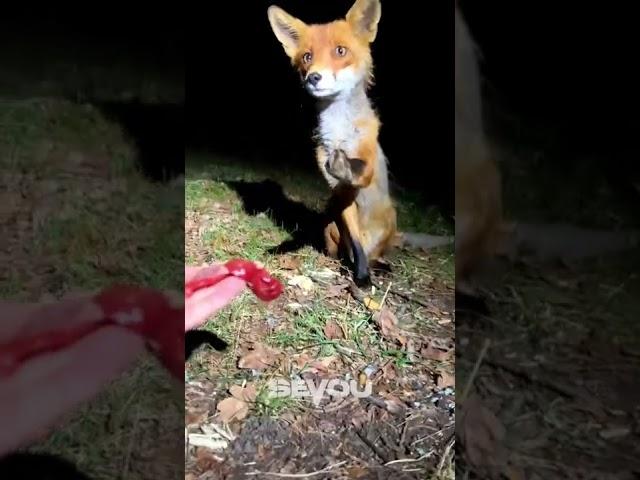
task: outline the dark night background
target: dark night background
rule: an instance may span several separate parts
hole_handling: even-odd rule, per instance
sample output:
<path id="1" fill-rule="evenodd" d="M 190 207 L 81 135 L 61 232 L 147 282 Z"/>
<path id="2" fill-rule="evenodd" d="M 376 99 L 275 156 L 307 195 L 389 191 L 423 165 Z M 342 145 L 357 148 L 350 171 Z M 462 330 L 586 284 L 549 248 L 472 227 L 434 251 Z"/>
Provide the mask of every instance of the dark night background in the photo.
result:
<path id="1" fill-rule="evenodd" d="M 539 148 L 553 149 L 557 153 L 545 168 L 554 169 L 560 164 L 581 163 L 588 156 L 594 170 L 589 174 L 604 176 L 616 190 L 637 207 L 638 196 L 629 183 L 639 179 L 637 130 L 639 126 L 640 93 L 638 87 L 640 76 L 633 60 L 636 55 L 637 37 L 637 19 L 629 4 L 606 4 L 599 2 L 509 2 L 497 0 L 478 2 L 461 0 L 460 4 L 471 31 L 482 51 L 483 60 L 482 69 L 490 98 L 525 124 Z M 568 175 L 565 179 L 567 189 L 579 187 L 572 184 L 573 177 Z M 501 126 L 505 131 L 514 126 L 506 124 Z"/>
<path id="2" fill-rule="evenodd" d="M 570 162 L 577 151 L 600 156 L 602 172 L 623 189 L 628 188 L 628 176 L 637 172 L 632 156 L 637 149 L 635 139 L 638 76 L 631 60 L 634 54 L 632 15 L 620 10 L 605 10 L 598 5 L 562 6 L 552 2 L 461 1 L 462 7 L 484 55 L 483 70 L 495 101 L 531 128 L 537 139 L 554 138 L 556 149 L 572 151 L 563 161 Z M 187 78 L 187 145 L 272 163 L 314 166 L 309 135 L 315 119 L 312 105 L 267 22 L 266 9 L 272 2 L 309 23 L 328 21 L 345 14 L 352 3 L 348 0 L 315 2 L 257 0 L 250 2 L 230 2 L 195 24 L 203 26 L 190 30 Z M 453 13 L 447 1 L 427 4 L 385 1 L 377 39 L 373 45 L 376 83 L 370 94 L 382 118 L 381 143 L 389 158 L 392 178 L 401 186 L 423 191 L 425 204 L 438 204 L 451 214 L 453 205 L 452 113 L 453 77 L 452 59 Z"/>
<path id="3" fill-rule="evenodd" d="M 249 2 L 230 2 L 204 21 L 209 27 L 195 29 L 187 76 L 187 142 L 190 147 L 207 148 L 213 152 L 249 157 L 261 161 L 302 166 L 309 169 L 316 169 L 310 135 L 316 118 L 313 106 L 269 25 L 266 12 L 272 2 L 308 23 L 323 22 L 344 16 L 353 2 L 347 1 L 306 2 L 286 0 L 275 2 L 257 0 Z M 441 205 L 451 212 L 453 205 L 453 130 L 452 103 L 453 85 L 452 54 L 453 11 L 445 4 L 419 8 L 418 16 L 400 2 L 385 2 L 373 52 L 376 83 L 370 93 L 382 119 L 381 143 L 389 159 L 392 178 L 402 187 L 423 191 L 425 203 Z"/>
<path id="4" fill-rule="evenodd" d="M 107 64 L 123 57 L 142 68 L 140 75 L 162 81 L 187 75 L 185 90 L 161 103 L 167 108 L 130 109 L 122 114 L 152 150 L 166 151 L 166 142 L 175 140 L 184 131 L 187 147 L 203 147 L 222 153 L 243 154 L 260 161 L 305 164 L 314 169 L 309 134 L 314 118 L 309 101 L 265 18 L 269 0 L 209 5 L 213 10 L 141 6 L 110 4 L 109 8 L 55 6 L 34 11 L 4 12 L 0 32 L 0 59 L 23 56 L 32 63 L 53 61 L 57 53 L 76 57 L 80 65 L 87 62 Z M 506 107 L 543 130 L 547 127 L 574 149 L 603 153 L 603 167 L 608 171 L 618 165 L 622 176 L 634 169 L 630 158 L 637 150 L 638 73 L 633 62 L 635 51 L 633 14 L 622 9 L 603 9 L 600 4 L 565 5 L 552 2 L 509 2 L 490 0 L 480 3 L 461 0 L 462 8 L 484 54 L 484 73 Z M 392 176 L 402 185 L 424 190 L 426 201 L 451 207 L 453 176 L 452 147 L 452 12 L 448 4 L 424 6 L 399 2 L 384 2 L 378 38 L 373 46 L 376 82 L 371 94 L 384 122 L 380 140 L 390 160 Z M 315 2 L 284 0 L 276 3 L 307 22 L 326 21 L 344 14 L 352 3 L 347 0 Z M 25 53 L 23 48 L 35 45 L 46 46 L 47 58 L 37 59 L 37 48 Z M 180 103 L 187 97 L 186 130 L 182 130 Z M 180 170 L 180 160 L 174 157 L 172 170 Z"/>
<path id="5" fill-rule="evenodd" d="M 175 3 L 163 8 L 158 1 L 148 8 L 132 3 L 85 4 L 79 7 L 52 6 L 19 12 L 4 10 L 0 19 L 0 95 L 30 97 L 30 80 L 52 80 L 48 68 L 62 59 L 74 61 L 80 70 L 95 65 L 112 69 L 114 76 L 124 64 L 133 71 L 121 88 L 134 91 L 142 80 L 164 85 L 153 104 L 130 95 L 126 99 L 85 97 L 120 122 L 139 144 L 142 164 L 156 180 L 182 172 L 184 147 L 290 166 L 315 169 L 310 133 L 315 116 L 308 98 L 267 22 L 266 8 L 273 2 L 307 22 L 326 22 L 346 13 L 352 1 L 249 0 L 191 6 Z M 606 3 L 581 3 L 559 7 L 560 2 L 460 1 L 484 55 L 484 72 L 500 104 L 542 135 L 561 140 L 559 148 L 595 154 L 601 173 L 622 189 L 628 188 L 629 179 L 637 179 L 639 83 L 637 68 L 637 21 L 632 12 L 619 8 L 605 10 Z M 450 2 L 406 2 L 384 0 L 377 41 L 373 44 L 376 84 L 371 94 L 382 120 L 381 143 L 390 160 L 391 175 L 397 185 L 422 192 L 425 205 L 438 205 L 453 214 L 453 9 Z M 64 95 L 73 99 L 82 88 L 93 91 L 112 86 L 112 78 L 103 75 L 90 85 L 71 85 Z M 569 154 L 562 162 L 575 160 Z"/>
<path id="6" fill-rule="evenodd" d="M 0 60 L 3 70 L 0 80 L 0 94 L 9 98 L 62 97 L 75 102 L 87 102 L 100 108 L 104 114 L 122 126 L 138 148 L 140 165 L 148 176 L 155 180 L 166 180 L 182 173 L 184 169 L 184 79 L 185 75 L 183 11 L 155 6 L 152 10 L 141 6 L 111 2 L 108 7 L 59 5 L 33 8 L 9 6 L 0 19 Z"/>
<path id="7" fill-rule="evenodd" d="M 164 180 L 184 171 L 184 9 L 123 5 L 111 2 L 75 5 L 4 5 L 0 19 L 0 161 L 3 168 L 0 184 L 3 212 L 0 216 L 3 232 L 0 244 L 0 297 L 18 301 L 35 301 L 46 296 L 56 299 L 70 291 L 95 291 L 97 286 L 122 282 L 180 291 L 184 277 L 184 195 L 182 185 L 158 185 L 143 181 L 132 169 L 135 160 L 152 180 Z M 184 478 L 183 427 L 184 397 L 182 387 L 173 388 L 161 366 L 153 360 L 138 363 L 101 394 L 86 412 L 52 427 L 53 434 L 36 442 L 41 451 L 0 458 L 0 478 L 98 479 L 103 478 Z M 140 411 L 151 420 L 143 426 L 138 420 Z M 74 390 L 81 390 L 82 376 Z M 109 258 L 110 268 L 100 261 Z M 99 359 L 112 362 L 112 355 Z M 34 395 L 47 395 L 37 388 Z M 127 447 L 132 455 L 122 453 Z M 154 445 L 143 441 L 152 438 Z"/>

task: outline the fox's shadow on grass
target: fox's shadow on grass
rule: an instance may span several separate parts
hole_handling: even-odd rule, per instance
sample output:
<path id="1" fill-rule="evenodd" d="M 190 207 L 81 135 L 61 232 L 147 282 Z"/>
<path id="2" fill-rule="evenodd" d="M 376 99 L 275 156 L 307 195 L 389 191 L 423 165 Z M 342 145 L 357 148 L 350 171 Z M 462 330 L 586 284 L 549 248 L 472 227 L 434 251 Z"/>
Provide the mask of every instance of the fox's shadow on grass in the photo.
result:
<path id="1" fill-rule="evenodd" d="M 179 104 L 145 104 L 137 102 L 121 103 L 115 102 L 97 103 L 96 105 L 105 117 L 119 124 L 124 132 L 135 145 L 137 152 L 137 165 L 142 174 L 153 181 L 165 182 L 184 174 L 184 106 Z"/>
<path id="2" fill-rule="evenodd" d="M 0 472 L 1 478 L 21 478 L 38 479 L 61 480 L 91 480 L 91 478 L 77 469 L 75 465 L 66 459 L 58 456 L 42 453 L 28 453 L 16 453 L 10 454 L 0 459 Z"/>
<path id="3" fill-rule="evenodd" d="M 279 226 L 288 232 L 292 238 L 267 251 L 271 254 L 283 254 L 296 251 L 306 246 L 310 246 L 319 252 L 323 252 L 324 246 L 322 242 L 324 227 L 327 223 L 327 217 L 323 214 L 309 208 L 302 203 L 290 199 L 285 195 L 282 185 L 272 180 L 268 179 L 259 182 L 229 181 L 225 183 L 237 193 L 241 200 L 245 212 L 250 215 L 267 214 Z"/>
<path id="4" fill-rule="evenodd" d="M 192 331 L 185 332 L 185 361 L 187 361 L 195 351 L 204 345 L 208 345 L 218 351 L 224 351 L 228 346 L 228 344 L 213 333 L 205 330 L 196 330 Z"/>

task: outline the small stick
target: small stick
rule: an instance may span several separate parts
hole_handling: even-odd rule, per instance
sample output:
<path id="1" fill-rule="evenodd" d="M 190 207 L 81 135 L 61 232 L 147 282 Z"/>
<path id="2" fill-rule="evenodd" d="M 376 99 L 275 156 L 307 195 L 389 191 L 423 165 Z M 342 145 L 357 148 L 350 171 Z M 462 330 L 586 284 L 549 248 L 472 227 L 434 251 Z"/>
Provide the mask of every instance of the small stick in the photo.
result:
<path id="1" fill-rule="evenodd" d="M 447 445 L 440 460 L 437 470 L 436 477 L 439 477 L 441 473 L 444 466 L 444 464 L 449 455 L 452 448 L 455 443 L 455 436 Z"/>
<path id="2" fill-rule="evenodd" d="M 406 293 L 401 292 L 397 290 L 388 288 L 388 293 L 390 293 L 406 300 L 417 304 L 422 306 L 426 308 L 430 308 L 432 306 L 422 300 L 415 298 L 410 295 Z M 381 285 L 375 285 L 379 288 L 381 288 Z"/>
<path id="3" fill-rule="evenodd" d="M 460 398 L 460 404 L 462 404 L 468 395 L 477 374 L 479 370 L 481 364 L 486 354 L 491 343 L 490 339 L 486 339 L 484 343 L 481 351 L 477 359 L 471 374 L 467 382 Z"/>
<path id="4" fill-rule="evenodd" d="M 282 478 L 307 478 L 323 474 L 329 472 L 329 470 L 336 468 L 348 462 L 344 461 L 331 465 L 321 470 L 308 473 L 292 474 L 285 473 L 267 472 L 257 471 L 249 472 L 245 473 L 246 476 L 265 475 L 277 477 Z"/>
<path id="5" fill-rule="evenodd" d="M 486 359 L 485 363 L 490 366 L 501 369 L 513 375 L 521 378 L 533 383 L 537 383 L 568 398 L 580 398 L 585 397 L 575 390 L 563 385 L 559 385 L 552 381 L 544 378 L 541 378 L 530 373 L 523 369 L 513 365 L 509 365 L 497 360 Z"/>
<path id="6" fill-rule="evenodd" d="M 433 450 L 431 450 L 431 451 L 427 453 L 416 459 L 412 458 L 399 459 L 397 460 L 391 461 L 386 463 L 385 466 L 388 466 L 393 464 L 404 463 L 418 462 L 423 460 L 427 458 L 433 454 Z"/>

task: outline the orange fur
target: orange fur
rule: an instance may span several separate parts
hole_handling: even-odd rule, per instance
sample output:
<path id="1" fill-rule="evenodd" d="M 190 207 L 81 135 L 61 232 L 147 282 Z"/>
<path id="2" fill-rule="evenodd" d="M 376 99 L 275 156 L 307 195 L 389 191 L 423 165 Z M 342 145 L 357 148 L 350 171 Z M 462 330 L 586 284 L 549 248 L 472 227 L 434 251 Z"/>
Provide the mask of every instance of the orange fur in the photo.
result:
<path id="1" fill-rule="evenodd" d="M 379 119 L 375 116 L 371 117 L 358 119 L 354 123 L 355 128 L 360 130 L 366 132 L 355 153 L 354 157 L 365 161 L 365 166 L 361 175 L 354 181 L 353 185 L 357 188 L 363 188 L 369 186 L 375 178 L 376 172 L 375 167 L 378 150 L 378 138 L 380 123 Z"/>
<path id="2" fill-rule="evenodd" d="M 480 88 L 480 80 L 475 47 L 469 32 L 456 5 L 455 14 L 455 203 L 456 219 L 455 249 L 456 261 L 456 282 L 464 285 L 481 261 L 501 253 L 511 227 L 506 224 L 503 218 L 501 179 L 499 169 L 493 158 L 491 146 L 488 144 L 483 127 Z"/>

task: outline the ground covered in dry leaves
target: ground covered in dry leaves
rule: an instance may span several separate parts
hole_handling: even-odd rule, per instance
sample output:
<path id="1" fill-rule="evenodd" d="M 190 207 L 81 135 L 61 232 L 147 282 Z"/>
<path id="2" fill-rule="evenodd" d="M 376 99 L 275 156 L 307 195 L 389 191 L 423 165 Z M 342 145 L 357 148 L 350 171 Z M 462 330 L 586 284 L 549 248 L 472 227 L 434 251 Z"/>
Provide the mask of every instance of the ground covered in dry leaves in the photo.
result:
<path id="1" fill-rule="evenodd" d="M 511 265 L 498 265 L 480 291 L 487 302 L 487 311 L 457 309 L 456 352 L 459 409 L 456 430 L 460 452 L 456 466 L 458 478 L 499 478 L 541 480 L 566 478 L 597 479 L 632 479 L 640 475 L 640 390 L 637 383 L 640 366 L 640 338 L 639 309 L 640 281 L 637 274 L 640 258 L 637 249 L 618 255 L 577 262 L 544 262 L 524 260 Z M 588 156 L 537 138 L 532 142 L 522 135 L 506 136 L 500 129 L 500 160 L 503 166 L 506 203 L 511 219 L 544 222 L 561 221 L 591 228 L 637 228 L 637 209 L 622 208 L 618 191 L 608 183 Z"/>
<path id="2" fill-rule="evenodd" d="M 314 214 L 327 198 L 324 186 L 314 175 L 315 171 L 268 171 L 263 167 L 192 154 L 187 160 L 185 236 L 187 260 L 191 265 L 221 261 L 238 256 L 260 261 L 287 285 L 283 296 L 268 305 L 260 302 L 248 292 L 209 321 L 202 330 L 187 335 L 189 357 L 186 372 L 186 470 L 188 479 L 283 478 L 405 479 L 452 478 L 455 412 L 453 276 L 453 253 L 446 248 L 430 252 L 396 251 L 388 259 L 387 267 L 376 271 L 372 291 L 361 292 L 350 285 L 348 273 L 337 262 L 326 257 L 304 241 L 287 253 L 270 249 L 300 239 L 300 234 L 314 229 Z M 271 388 L 274 381 L 303 381 L 315 388 L 332 379 L 352 380 L 362 391 L 369 382 L 373 388 L 370 396 L 319 395 L 317 404 L 309 397 L 279 395 Z M 401 199 L 399 210 L 403 224 L 437 233 L 443 228 L 422 212 L 408 199 Z"/>

